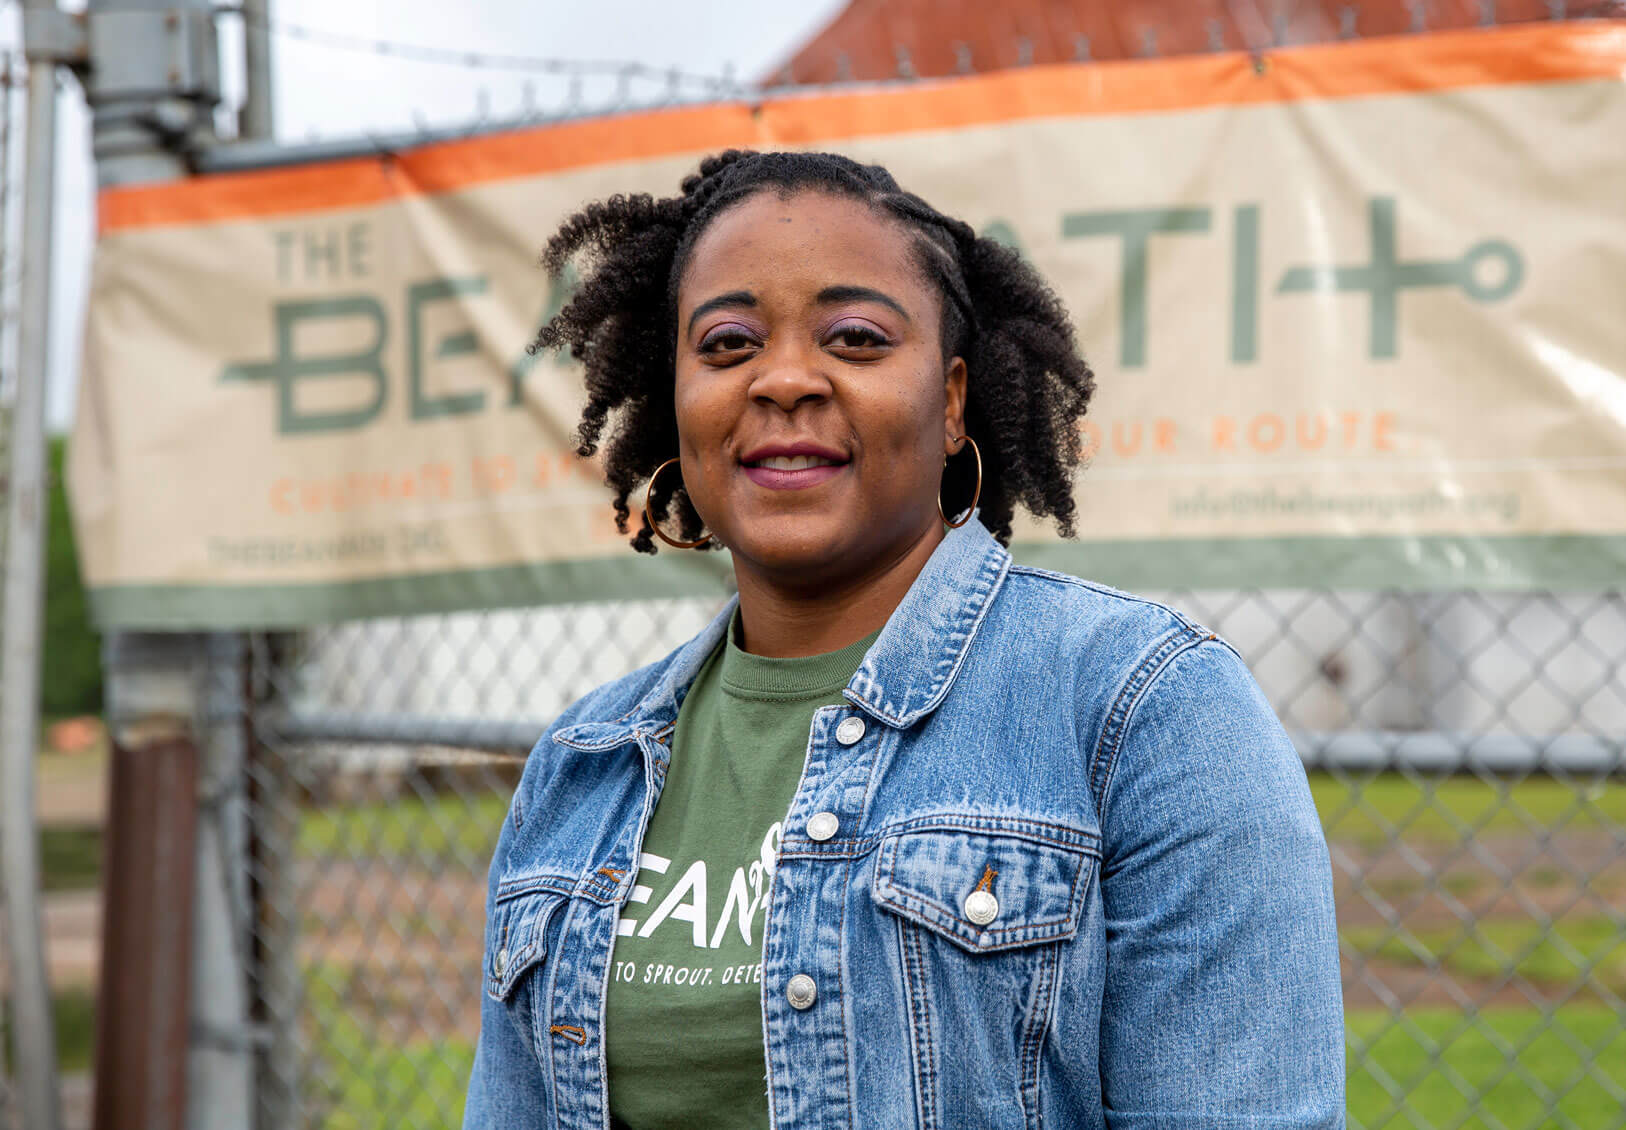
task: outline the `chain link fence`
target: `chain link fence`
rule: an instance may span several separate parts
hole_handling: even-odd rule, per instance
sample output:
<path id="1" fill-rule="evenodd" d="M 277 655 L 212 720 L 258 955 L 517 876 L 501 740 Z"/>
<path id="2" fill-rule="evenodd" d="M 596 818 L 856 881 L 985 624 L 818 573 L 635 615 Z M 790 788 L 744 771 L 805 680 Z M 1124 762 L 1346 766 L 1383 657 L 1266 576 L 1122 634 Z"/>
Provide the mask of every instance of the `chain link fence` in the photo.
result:
<path id="1" fill-rule="evenodd" d="M 271 1037 L 262 1060 L 263 1126 L 440 1126 L 458 1123 L 480 1012 L 478 989 L 487 865 L 524 757 L 550 718 L 594 686 L 662 656 L 701 629 L 727 595 L 717 597 L 370 621 L 254 641 L 251 681 L 265 704 L 254 725 L 263 753 L 250 772 L 254 824 L 263 830 L 251 875 L 262 896 L 256 939 L 264 1023 Z"/>
<path id="2" fill-rule="evenodd" d="M 1351 1127 L 1617 1127 L 1626 1125 L 1626 880 L 1626 594 L 1271 591 L 1145 593 L 1188 612 L 1242 650 L 1305 759 L 1331 851 L 1342 933 Z M 553 713 L 600 682 L 662 655 L 695 633 L 726 597 L 371 621 L 252 641 L 255 733 L 264 746 L 248 782 L 261 845 L 251 874 L 260 896 L 255 932 L 265 1127 L 431 1127 L 457 1124 L 477 1030 L 485 868 L 525 751 Z"/>

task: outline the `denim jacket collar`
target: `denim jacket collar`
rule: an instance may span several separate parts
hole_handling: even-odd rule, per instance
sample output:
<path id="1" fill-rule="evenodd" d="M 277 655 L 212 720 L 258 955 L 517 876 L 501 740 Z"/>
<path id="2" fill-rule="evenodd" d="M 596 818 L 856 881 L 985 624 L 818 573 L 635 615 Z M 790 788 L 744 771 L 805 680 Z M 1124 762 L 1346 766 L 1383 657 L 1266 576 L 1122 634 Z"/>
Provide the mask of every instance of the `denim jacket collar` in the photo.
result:
<path id="1" fill-rule="evenodd" d="M 1012 559 L 973 512 L 972 520 L 947 532 L 866 655 L 844 693 L 847 698 L 887 725 L 906 728 L 937 708 L 959 672 L 972 639 L 1003 582 Z"/>
<path id="2" fill-rule="evenodd" d="M 940 705 L 960 670 L 967 651 L 1010 566 L 1010 555 L 976 519 L 946 533 L 865 657 L 843 694 L 879 721 L 898 728 L 910 726 Z M 618 747 L 641 732 L 653 735 L 675 723 L 682 697 L 723 635 L 739 598 L 731 597 L 710 623 L 671 656 L 654 684 L 635 707 L 619 720 L 582 722 L 559 731 L 554 740 L 572 748 L 592 752 Z"/>

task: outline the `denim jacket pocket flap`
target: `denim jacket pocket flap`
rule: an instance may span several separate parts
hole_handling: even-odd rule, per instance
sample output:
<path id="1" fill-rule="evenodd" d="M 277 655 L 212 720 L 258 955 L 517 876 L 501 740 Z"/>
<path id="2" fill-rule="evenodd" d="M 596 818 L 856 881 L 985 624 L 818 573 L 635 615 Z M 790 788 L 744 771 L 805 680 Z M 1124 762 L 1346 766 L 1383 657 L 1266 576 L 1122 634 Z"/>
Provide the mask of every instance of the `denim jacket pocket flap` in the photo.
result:
<path id="1" fill-rule="evenodd" d="M 930 829 L 907 831 L 885 837 L 881 842 L 871 894 L 879 905 L 973 953 L 987 953 L 1073 937 L 1076 932 L 1096 855 L 1087 848 L 1030 836 L 978 830 Z"/>
<path id="2" fill-rule="evenodd" d="M 486 992 L 494 999 L 507 1001 L 523 976 L 547 955 L 547 927 L 567 897 L 553 892 L 533 890 L 505 896 L 499 893 L 488 917 L 485 945 L 484 962 Z"/>

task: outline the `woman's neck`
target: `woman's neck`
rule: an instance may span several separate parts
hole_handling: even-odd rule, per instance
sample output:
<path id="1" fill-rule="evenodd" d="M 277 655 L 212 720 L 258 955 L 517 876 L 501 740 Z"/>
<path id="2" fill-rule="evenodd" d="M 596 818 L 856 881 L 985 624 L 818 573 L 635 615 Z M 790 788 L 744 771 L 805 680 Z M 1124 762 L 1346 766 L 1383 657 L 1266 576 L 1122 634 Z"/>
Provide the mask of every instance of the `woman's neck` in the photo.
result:
<path id="1" fill-rule="evenodd" d="M 744 650 L 757 655 L 779 658 L 800 657 L 838 650 L 882 628 L 945 535 L 941 526 L 934 523 L 923 535 L 860 575 L 817 583 L 786 584 L 753 569 L 735 555 L 735 569 L 740 601 L 740 620 Z"/>

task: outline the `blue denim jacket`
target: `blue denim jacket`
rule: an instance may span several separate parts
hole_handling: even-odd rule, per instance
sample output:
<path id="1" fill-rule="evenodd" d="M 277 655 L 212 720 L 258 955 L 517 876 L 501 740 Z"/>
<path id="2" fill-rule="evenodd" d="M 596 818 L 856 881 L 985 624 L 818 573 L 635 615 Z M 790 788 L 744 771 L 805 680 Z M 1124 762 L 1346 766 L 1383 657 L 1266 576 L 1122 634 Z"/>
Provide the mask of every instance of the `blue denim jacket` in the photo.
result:
<path id="1" fill-rule="evenodd" d="M 802 777 L 787 814 L 763 932 L 762 1004 L 770 1109 L 777 1128 L 1116 1127 L 1140 1130 L 1342 1127 L 1344 1063 L 1340 977 L 1329 859 L 1299 757 L 1240 656 L 1222 639 L 1170 607 L 1067 575 L 1019 566 L 975 520 L 946 535 L 844 690 L 848 703 L 815 712 Z M 603 1033 L 606 986 L 621 907 L 632 888 L 644 829 L 662 788 L 679 702 L 727 625 L 732 605 L 671 656 L 596 690 L 570 707 L 536 744 L 502 828 L 489 878 L 481 1029 L 464 1118 L 466 1130 L 603 1130 L 609 1124 Z"/>

